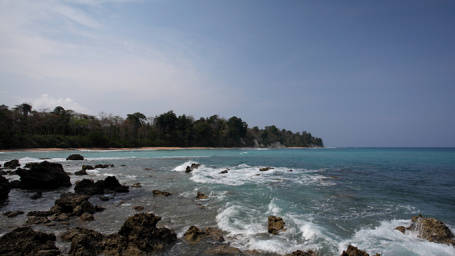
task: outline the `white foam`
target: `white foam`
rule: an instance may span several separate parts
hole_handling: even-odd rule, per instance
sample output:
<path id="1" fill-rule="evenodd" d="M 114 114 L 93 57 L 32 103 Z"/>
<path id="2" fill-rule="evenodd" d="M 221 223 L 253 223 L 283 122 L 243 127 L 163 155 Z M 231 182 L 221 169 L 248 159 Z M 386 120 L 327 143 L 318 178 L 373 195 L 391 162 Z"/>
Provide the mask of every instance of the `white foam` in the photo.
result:
<path id="1" fill-rule="evenodd" d="M 198 164 L 197 162 L 193 161 L 188 161 L 174 168 L 172 171 L 185 172 L 187 167 L 192 165 L 193 164 Z M 198 168 L 199 169 L 201 166 L 198 167 Z M 197 169 L 193 170 L 194 171 Z"/>
<path id="2" fill-rule="evenodd" d="M 339 246 L 339 253 L 346 249 L 349 244 L 351 244 L 361 249 L 366 251 L 371 255 L 378 253 L 382 255 L 420 255 L 424 256 L 429 255 L 436 255 L 440 256 L 449 255 L 455 255 L 455 248 L 444 244 L 439 244 L 418 238 L 417 232 L 408 231 L 404 234 L 397 230 L 394 229 L 399 226 L 408 226 L 411 222 L 408 220 L 393 220 L 391 221 L 382 221 L 376 228 L 364 228 L 356 232 L 352 238 L 342 242 Z"/>

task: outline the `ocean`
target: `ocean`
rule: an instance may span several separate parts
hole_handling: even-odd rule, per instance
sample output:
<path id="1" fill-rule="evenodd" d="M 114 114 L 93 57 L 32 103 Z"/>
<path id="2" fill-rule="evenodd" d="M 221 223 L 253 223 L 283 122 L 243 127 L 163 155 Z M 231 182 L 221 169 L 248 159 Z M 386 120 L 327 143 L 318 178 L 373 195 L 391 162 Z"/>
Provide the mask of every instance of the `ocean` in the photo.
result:
<path id="1" fill-rule="evenodd" d="M 105 202 L 94 196 L 89 200 L 94 204 L 102 206 L 107 210 L 95 214 L 95 220 L 87 223 L 77 219 L 71 221 L 70 226 L 82 226 L 107 234 L 117 232 L 125 220 L 136 213 L 133 206 L 144 206 L 144 211 L 151 212 L 162 217 L 159 225 L 173 229 L 180 239 L 190 226 L 207 227 L 216 227 L 222 230 L 227 243 L 242 250 L 257 250 L 263 255 L 282 255 L 298 250 L 306 251 L 311 249 L 322 255 L 339 255 L 351 244 L 371 254 L 392 255 L 455 255 L 455 248 L 447 245 L 434 243 L 418 238 L 416 233 L 402 234 L 394 228 L 398 226 L 408 226 L 413 215 L 421 214 L 426 217 L 434 217 L 442 221 L 455 233 L 455 148 L 310 148 L 300 149 L 287 148 L 283 149 L 218 149 L 78 151 L 12 152 L 0 153 L 0 163 L 17 158 L 23 166 L 29 162 L 48 161 L 62 163 L 66 172 L 73 173 L 80 170 L 82 165 L 113 164 L 111 168 L 88 170 L 88 176 L 70 176 L 73 187 L 43 192 L 43 198 L 36 200 L 29 199 L 36 191 L 12 189 L 8 201 L 0 207 L 0 212 L 21 210 L 27 212 L 37 210 L 49 210 L 62 192 L 74 191 L 74 183 L 85 178 L 97 180 L 115 175 L 120 182 L 130 186 L 135 183 L 141 183 L 141 188 L 130 188 L 130 192 L 108 195 L 111 199 Z M 200 255 L 206 245 L 190 245 L 181 240 L 172 245 L 156 255 Z M 6 233 L 28 220 L 25 213 L 12 219 L 1 215 L 0 236 Z M 284 218 L 286 231 L 277 235 L 267 233 L 267 219 L 270 214 Z M 58 224 L 54 226 L 36 225 L 33 229 L 58 234 L 70 227 Z M 85 161 L 66 161 L 66 157 L 75 153 L 84 155 Z M 151 192 L 156 189 L 172 193 L 169 197 L 154 197 Z M 193 162 L 201 165 L 190 173 L 184 172 Z M 195 198 L 198 190 L 209 197 L 199 200 Z M 57 241 L 58 246 L 67 251 L 69 244 Z M 10 180 L 19 179 L 16 175 L 4 175 Z M 266 172 L 258 170 L 270 166 Z"/>

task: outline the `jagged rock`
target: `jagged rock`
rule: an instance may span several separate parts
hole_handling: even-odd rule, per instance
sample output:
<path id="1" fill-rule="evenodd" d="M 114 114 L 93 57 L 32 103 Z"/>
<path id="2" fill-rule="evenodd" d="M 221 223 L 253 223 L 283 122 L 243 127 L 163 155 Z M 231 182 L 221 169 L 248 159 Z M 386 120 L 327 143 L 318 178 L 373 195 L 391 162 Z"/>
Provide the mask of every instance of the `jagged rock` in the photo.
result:
<path id="1" fill-rule="evenodd" d="M 96 231 L 88 229 L 78 227 L 68 231 L 62 234 L 62 241 L 71 241 L 71 247 L 69 253 L 70 256 L 98 255 L 103 252 L 104 248 L 104 235 Z"/>
<path id="2" fill-rule="evenodd" d="M 22 211 L 8 211 L 4 213 L 3 214 L 3 215 L 9 218 L 15 217 L 19 215 L 24 214 L 24 212 Z"/>
<path id="3" fill-rule="evenodd" d="M 411 219 L 412 223 L 407 229 L 410 230 L 415 230 L 419 232 L 418 237 L 425 239 L 431 242 L 447 244 L 455 246 L 455 236 L 447 226 L 442 222 L 432 217 L 430 218 L 424 217 L 421 215 L 417 216 L 413 216 Z"/>
<path id="4" fill-rule="evenodd" d="M 275 168 L 269 167 L 263 167 L 265 168 L 260 168 L 259 171 L 262 171 L 260 172 L 271 170 Z"/>
<path id="5" fill-rule="evenodd" d="M 153 190 L 153 195 L 156 196 L 170 196 L 171 194 L 171 193 L 163 191 L 157 190 Z"/>
<path id="6" fill-rule="evenodd" d="M 290 254 L 286 254 L 285 256 L 317 256 L 317 255 L 314 251 L 310 250 L 306 252 L 305 252 L 298 250 L 296 251 L 295 251 Z"/>
<path id="7" fill-rule="evenodd" d="M 16 172 L 21 177 L 20 182 L 20 187 L 26 189 L 53 189 L 61 187 L 66 187 L 71 186 L 70 178 L 66 172 L 63 169 L 62 165 L 58 163 L 52 163 L 46 161 L 39 163 L 34 163 L 30 165 L 30 170 L 18 168 Z"/>
<path id="8" fill-rule="evenodd" d="M 0 176 L 0 202 L 6 200 L 8 198 L 9 192 L 10 192 L 11 188 L 10 184 L 8 180 L 2 176 Z"/>
<path id="9" fill-rule="evenodd" d="M 268 233 L 273 233 L 271 234 L 278 235 L 279 233 L 279 231 L 283 231 L 287 230 L 284 227 L 285 223 L 281 217 L 273 216 L 269 216 L 268 219 Z"/>
<path id="10" fill-rule="evenodd" d="M 103 181 L 99 180 L 95 182 L 93 180 L 83 179 L 77 183 L 74 189 L 76 194 L 93 195 L 99 194 L 103 194 L 107 192 L 129 192 L 128 187 L 121 185 L 118 181 L 115 176 L 109 176 Z"/>
<path id="11" fill-rule="evenodd" d="M 357 248 L 357 247 L 350 245 L 349 245 L 347 249 L 342 252 L 341 256 L 368 256 L 370 255 L 366 252 Z M 375 256 L 380 256 L 379 252 L 378 254 L 375 254 Z"/>
<path id="12" fill-rule="evenodd" d="M 404 226 L 401 226 L 394 228 L 399 231 L 404 234 L 405 234 L 406 228 Z"/>
<path id="13" fill-rule="evenodd" d="M 242 251 L 240 249 L 226 245 L 222 245 L 217 247 L 209 249 L 203 252 L 203 255 L 223 255 L 227 256 L 232 255 L 242 255 Z"/>
<path id="14" fill-rule="evenodd" d="M 203 230 L 195 226 L 191 226 L 186 232 L 184 235 L 184 237 L 187 241 L 192 242 L 198 242 L 202 240 L 204 238 L 210 238 L 215 241 L 222 242 L 224 241 L 224 237 L 222 235 L 221 231 L 215 228 L 210 227 L 206 228 Z"/>
<path id="15" fill-rule="evenodd" d="M 86 221 L 92 221 L 94 220 L 94 216 L 92 214 L 85 212 L 80 216 L 80 218 L 81 220 Z"/>
<path id="16" fill-rule="evenodd" d="M 191 166 L 187 166 L 185 172 L 188 173 L 192 172 L 193 170 L 198 168 L 201 164 L 193 163 L 192 162 Z"/>
<path id="17" fill-rule="evenodd" d="M 37 192 L 29 198 L 32 198 L 30 199 L 36 200 L 40 198 L 42 198 L 42 192 Z"/>
<path id="18" fill-rule="evenodd" d="M 199 190 L 197 193 L 196 199 L 206 199 L 209 197 L 207 196 L 203 193 L 202 194 Z"/>
<path id="19" fill-rule="evenodd" d="M 80 216 L 84 213 L 88 213 L 92 214 L 95 212 L 95 208 L 88 200 L 89 196 L 85 195 L 81 195 L 70 193 L 63 193 L 60 198 L 55 201 L 55 205 L 51 208 L 51 212 L 56 215 L 65 214 L 69 216 Z"/>
<path id="20" fill-rule="evenodd" d="M 68 160 L 84 160 L 84 157 L 82 155 L 78 154 L 73 154 L 69 156 L 65 159 Z"/>
<path id="21" fill-rule="evenodd" d="M 59 255 L 61 254 L 59 250 L 55 245 L 56 238 L 54 234 L 48 234 L 40 232 L 36 232 L 29 227 L 22 227 L 14 230 L 6 234 L 0 238 L 0 255 L 11 256 L 21 255 L 26 256 L 30 255 L 47 256 Z"/>
<path id="22" fill-rule="evenodd" d="M 147 252 L 151 252 L 157 250 L 163 249 L 166 245 L 171 243 L 177 239 L 175 232 L 169 229 L 165 228 L 157 228 L 156 226 L 157 222 L 161 220 L 161 217 L 155 215 L 150 213 L 140 213 L 128 218 L 123 225 L 119 231 L 118 234 L 127 238 L 129 244 L 134 244 L 138 248 L 143 251 Z"/>
<path id="23" fill-rule="evenodd" d="M 4 163 L 4 168 L 7 169 L 14 169 L 20 166 L 20 164 L 18 160 L 17 159 L 13 159 L 15 160 L 8 161 Z"/>

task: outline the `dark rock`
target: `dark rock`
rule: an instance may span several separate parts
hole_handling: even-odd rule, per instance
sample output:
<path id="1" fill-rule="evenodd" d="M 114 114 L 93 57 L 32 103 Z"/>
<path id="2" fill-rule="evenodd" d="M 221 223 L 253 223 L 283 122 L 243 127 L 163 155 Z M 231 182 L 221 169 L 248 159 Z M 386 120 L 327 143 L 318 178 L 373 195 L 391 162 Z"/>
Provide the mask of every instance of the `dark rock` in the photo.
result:
<path id="1" fill-rule="evenodd" d="M 144 210 L 144 206 L 136 206 L 132 208 L 137 211 L 141 211 Z"/>
<path id="2" fill-rule="evenodd" d="M 17 159 L 13 159 L 15 160 L 8 161 L 4 163 L 4 168 L 7 169 L 14 169 L 20 166 L 20 164 L 18 160 Z"/>
<path id="3" fill-rule="evenodd" d="M 189 173 L 193 171 L 193 170 L 198 168 L 201 164 L 193 163 L 192 162 L 191 166 L 187 166 L 186 169 L 186 171 L 184 172 Z"/>
<path id="4" fill-rule="evenodd" d="M 86 171 L 87 170 L 94 170 L 94 167 L 90 165 L 82 165 L 82 170 Z"/>
<path id="5" fill-rule="evenodd" d="M 11 189 L 11 186 L 8 180 L 2 176 L 0 176 L 0 202 L 6 200 L 8 197 L 9 193 Z"/>
<path id="6" fill-rule="evenodd" d="M 242 251 L 240 249 L 226 245 L 220 245 L 222 246 L 215 247 L 207 250 L 203 252 L 203 255 L 223 255 L 227 256 L 234 255 L 232 256 L 242 255 Z"/>
<path id="7" fill-rule="evenodd" d="M 296 251 L 295 251 L 290 254 L 286 254 L 285 256 L 317 256 L 317 255 L 314 251 L 310 250 L 306 252 L 305 252 L 298 250 Z"/>
<path id="8" fill-rule="evenodd" d="M 98 164 L 93 168 L 98 169 L 103 169 L 108 168 L 111 166 L 108 164 Z"/>
<path id="9" fill-rule="evenodd" d="M 153 190 L 153 195 L 156 196 L 170 196 L 171 194 L 171 193 L 163 191 L 157 190 Z"/>
<path id="10" fill-rule="evenodd" d="M 370 255 L 366 252 L 357 248 L 357 247 L 350 245 L 349 245 L 347 249 L 342 252 L 341 256 L 368 256 Z M 380 256 L 379 252 L 378 254 L 375 254 L 375 256 Z"/>
<path id="11" fill-rule="evenodd" d="M 11 256 L 21 255 L 26 256 L 30 255 L 47 256 L 59 255 L 61 254 L 59 250 L 55 245 L 56 238 L 54 234 L 48 234 L 40 232 L 34 232 L 31 228 L 27 227 L 22 227 L 14 230 L 6 234 L 0 238 L 0 255 Z"/>
<path id="12" fill-rule="evenodd" d="M 62 234 L 62 241 L 71 241 L 71 247 L 69 253 L 70 256 L 98 255 L 102 253 L 104 249 L 104 242 L 105 236 L 102 234 L 96 231 L 88 229 L 78 227 L 68 231 Z"/>
<path id="13" fill-rule="evenodd" d="M 265 168 L 260 168 L 259 171 L 263 171 L 261 172 L 271 170 L 275 168 L 269 167 L 263 167 Z"/>
<path id="14" fill-rule="evenodd" d="M 16 188 L 16 189 L 21 187 L 21 184 L 19 180 L 14 180 L 9 183 L 9 184 L 11 188 Z"/>
<path id="15" fill-rule="evenodd" d="M 84 213 L 88 213 L 92 214 L 95 212 L 95 208 L 88 200 L 89 196 L 85 195 L 81 195 L 69 193 L 63 193 L 60 198 L 55 201 L 55 205 L 49 210 L 54 214 L 59 215 L 64 213 L 70 216 L 80 216 Z"/>
<path id="16" fill-rule="evenodd" d="M 225 171 L 221 171 L 220 174 L 227 174 L 228 172 L 228 170 L 223 170 Z"/>
<path id="17" fill-rule="evenodd" d="M 206 199 L 209 197 L 207 196 L 203 193 L 202 194 L 199 190 L 197 193 L 196 199 Z"/>
<path id="18" fill-rule="evenodd" d="M 140 183 L 134 183 L 131 187 L 135 188 L 139 188 L 142 187 Z"/>
<path id="19" fill-rule="evenodd" d="M 78 176 L 87 175 L 88 175 L 86 171 L 87 170 L 82 169 L 82 170 L 75 172 L 74 174 Z"/>
<path id="20" fill-rule="evenodd" d="M 204 238 L 209 238 L 213 240 L 213 241 L 222 242 L 224 241 L 224 237 L 222 235 L 221 231 L 215 228 L 210 227 L 206 228 L 203 230 L 195 226 L 191 226 L 186 232 L 184 235 L 185 240 L 189 241 L 190 242 L 198 242 L 202 240 Z"/>
<path id="21" fill-rule="evenodd" d="M 107 201 L 110 199 L 106 196 L 100 196 L 99 199 L 103 201 Z"/>
<path id="22" fill-rule="evenodd" d="M 74 189 L 76 194 L 79 194 L 90 195 L 90 196 L 98 194 L 103 194 L 107 192 L 129 192 L 128 187 L 126 186 L 121 185 L 118 181 L 115 176 L 109 176 L 103 181 L 100 180 L 96 182 L 92 181 L 94 180 L 82 179 L 84 180 L 78 182 L 75 187 Z"/>
<path id="23" fill-rule="evenodd" d="M 46 161 L 39 163 L 35 163 L 30 166 L 30 170 L 18 168 L 16 172 L 21 178 L 21 188 L 28 189 L 55 189 L 55 188 L 71 186 L 70 177 L 65 172 L 61 164 L 55 163 L 50 163 Z"/>
<path id="24" fill-rule="evenodd" d="M 279 233 L 279 231 L 285 231 L 284 227 L 285 223 L 281 217 L 273 216 L 269 216 L 268 219 L 268 233 L 275 234 L 273 235 L 278 235 Z"/>
<path id="25" fill-rule="evenodd" d="M 3 215 L 9 218 L 15 217 L 19 215 L 24 214 L 24 212 L 22 211 L 8 211 L 4 213 L 3 214 Z"/>
<path id="26" fill-rule="evenodd" d="M 405 234 L 406 228 L 404 226 L 401 226 L 394 228 L 399 231 L 404 234 Z"/>
<path id="27" fill-rule="evenodd" d="M 78 154 L 73 154 L 69 156 L 65 159 L 68 160 L 84 160 L 84 157 L 82 155 Z"/>
<path id="28" fill-rule="evenodd" d="M 129 244 L 133 244 L 142 251 L 149 252 L 162 249 L 167 245 L 173 242 L 177 239 L 175 232 L 169 229 L 165 228 L 157 228 L 156 226 L 157 222 L 161 220 L 161 217 L 155 215 L 150 213 L 140 213 L 128 218 L 123 225 L 117 234 L 126 237 Z"/>
<path id="29" fill-rule="evenodd" d="M 95 205 L 95 212 L 100 212 L 105 210 L 107 208 L 105 208 L 101 206 Z"/>
<path id="30" fill-rule="evenodd" d="M 31 199 L 35 200 L 41 198 L 42 198 L 42 192 L 37 192 L 29 198 L 31 198 Z"/>
<path id="31" fill-rule="evenodd" d="M 420 215 L 418 216 L 413 216 L 411 219 L 412 223 L 407 229 L 411 230 L 415 230 L 419 232 L 418 237 L 425 239 L 431 242 L 447 244 L 455 246 L 455 236 L 447 226 L 442 222 L 432 217 L 430 218 L 424 217 Z"/>
<path id="32" fill-rule="evenodd" d="M 80 218 L 81 220 L 86 221 L 92 221 L 94 220 L 94 216 L 92 214 L 85 212 L 80 216 Z"/>

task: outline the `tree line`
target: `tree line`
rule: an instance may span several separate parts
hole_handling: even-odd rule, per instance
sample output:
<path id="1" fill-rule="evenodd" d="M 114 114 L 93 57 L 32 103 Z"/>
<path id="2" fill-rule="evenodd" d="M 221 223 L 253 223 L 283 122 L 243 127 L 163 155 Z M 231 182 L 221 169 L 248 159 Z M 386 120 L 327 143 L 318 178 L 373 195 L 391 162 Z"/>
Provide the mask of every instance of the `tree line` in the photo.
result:
<path id="1" fill-rule="evenodd" d="M 191 116 L 183 115 L 178 116 L 172 111 L 153 117 L 147 117 L 139 112 L 129 114 L 124 118 L 110 114 L 102 113 L 97 117 L 65 109 L 59 105 L 52 111 L 47 110 L 35 111 L 30 104 L 24 103 L 11 108 L 1 104 L 0 109 L 0 148 L 4 149 L 13 148 L 49 148 L 108 147 L 118 148 L 123 147 L 151 147 L 155 146 L 172 147 L 311 147 L 323 147 L 323 142 L 321 138 L 314 137 L 307 131 L 294 133 L 274 126 L 266 126 L 263 130 L 256 127 L 250 128 L 242 119 L 234 116 L 226 120 L 216 115 L 206 118 L 195 119 Z"/>

